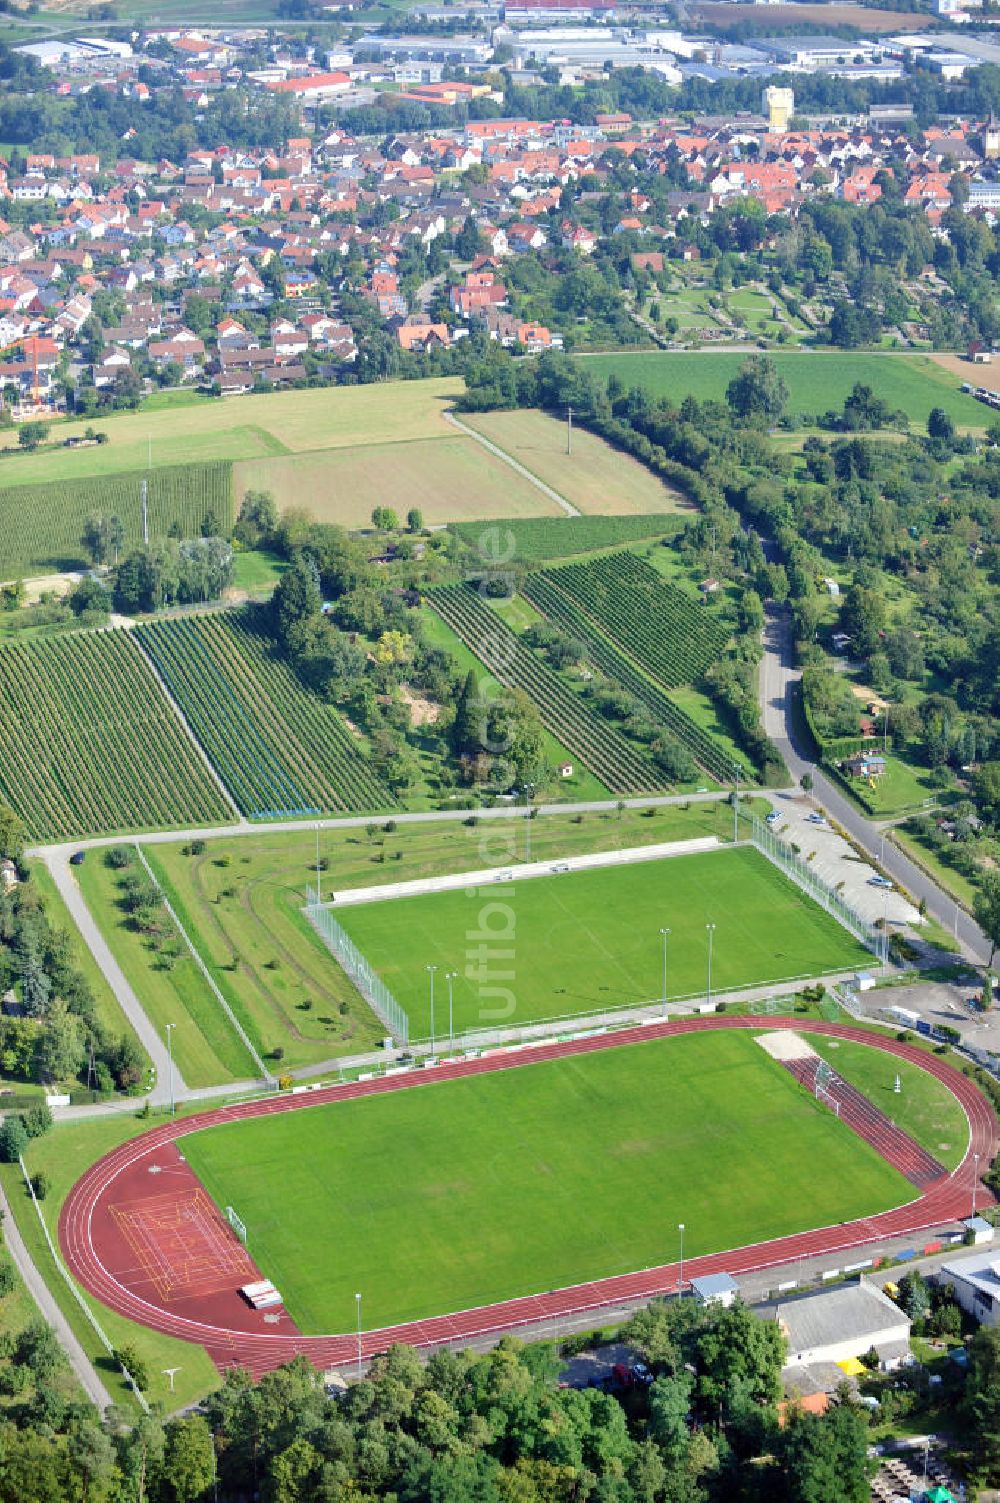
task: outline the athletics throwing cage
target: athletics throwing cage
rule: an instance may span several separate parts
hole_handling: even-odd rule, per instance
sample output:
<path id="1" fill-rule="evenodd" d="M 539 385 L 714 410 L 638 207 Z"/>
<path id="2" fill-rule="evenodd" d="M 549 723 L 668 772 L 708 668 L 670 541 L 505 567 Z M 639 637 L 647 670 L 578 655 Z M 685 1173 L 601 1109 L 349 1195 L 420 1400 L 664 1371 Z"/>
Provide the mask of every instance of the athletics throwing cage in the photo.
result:
<path id="1" fill-rule="evenodd" d="M 755 815 L 743 815 L 749 822 L 751 843 L 780 871 L 802 891 L 834 917 L 863 944 L 873 952 L 884 965 L 888 959 L 888 935 L 863 917 L 817 874 L 807 862 Z"/>
<path id="2" fill-rule="evenodd" d="M 406 1045 L 409 1040 L 409 1021 L 406 1013 L 390 990 L 330 911 L 317 900 L 317 890 L 310 887 L 307 891 L 306 916 L 336 960 L 383 1023 L 397 1045 Z"/>

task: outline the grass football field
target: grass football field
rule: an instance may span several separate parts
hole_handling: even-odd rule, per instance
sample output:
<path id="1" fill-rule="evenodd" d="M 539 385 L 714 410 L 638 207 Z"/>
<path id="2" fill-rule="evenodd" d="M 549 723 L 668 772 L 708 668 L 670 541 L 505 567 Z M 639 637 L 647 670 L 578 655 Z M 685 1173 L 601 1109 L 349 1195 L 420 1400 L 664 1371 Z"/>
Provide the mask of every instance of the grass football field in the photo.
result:
<path id="1" fill-rule="evenodd" d="M 307 1333 L 350 1331 L 355 1317 L 355 1292 L 363 1293 L 363 1321 L 369 1329 L 677 1260 L 679 1221 L 685 1222 L 685 1256 L 696 1256 L 876 1212 L 912 1198 L 912 1187 L 767 1055 L 750 1034 L 718 1032 L 662 1040 L 204 1130 L 184 1138 L 183 1153 L 218 1204 L 234 1206 L 248 1227 L 248 1246 L 264 1275 L 276 1283 L 292 1316 Z"/>
<path id="2" fill-rule="evenodd" d="M 856 382 L 868 383 L 892 408 L 905 410 L 913 424 L 924 427 L 931 408 L 942 407 L 960 427 L 984 429 L 986 408 L 959 390 L 960 382 L 924 355 L 850 352 L 769 352 L 767 356 L 787 383 L 789 412 L 814 416 L 840 408 Z M 743 352 L 673 352 L 605 354 L 580 358 L 581 367 L 602 383 L 613 373 L 628 387 L 639 386 L 655 397 L 667 398 L 679 404 L 685 396 L 724 401 L 726 386 L 754 350 Z"/>
<path id="3" fill-rule="evenodd" d="M 447 972 L 454 971 L 454 1031 L 504 1026 L 646 1003 L 662 996 L 662 927 L 668 927 L 667 996 L 688 997 L 706 990 L 709 923 L 715 923 L 712 950 L 712 993 L 846 970 L 870 959 L 866 950 L 753 849 L 742 847 L 486 886 L 333 908 L 336 918 L 391 989 L 409 1017 L 411 1038 L 427 1038 L 431 1030 L 428 965 L 436 965 L 435 1031 L 438 1041 L 448 1034 Z"/>

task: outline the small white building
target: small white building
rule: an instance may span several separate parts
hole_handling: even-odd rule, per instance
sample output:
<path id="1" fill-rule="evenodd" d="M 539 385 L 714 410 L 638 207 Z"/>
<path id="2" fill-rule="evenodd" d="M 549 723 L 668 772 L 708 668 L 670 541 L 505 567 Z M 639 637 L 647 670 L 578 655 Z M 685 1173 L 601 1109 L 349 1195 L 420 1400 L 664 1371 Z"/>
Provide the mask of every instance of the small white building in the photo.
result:
<path id="1" fill-rule="evenodd" d="M 716 1274 L 693 1278 L 691 1282 L 692 1291 L 701 1305 L 720 1305 L 727 1308 L 732 1305 L 739 1294 L 738 1286 L 731 1276 L 724 1272 Z"/>
<path id="2" fill-rule="evenodd" d="M 971 1234 L 971 1245 L 980 1246 L 992 1243 L 994 1236 L 994 1228 L 990 1222 L 979 1216 L 971 1216 L 963 1222 L 967 1234 Z"/>

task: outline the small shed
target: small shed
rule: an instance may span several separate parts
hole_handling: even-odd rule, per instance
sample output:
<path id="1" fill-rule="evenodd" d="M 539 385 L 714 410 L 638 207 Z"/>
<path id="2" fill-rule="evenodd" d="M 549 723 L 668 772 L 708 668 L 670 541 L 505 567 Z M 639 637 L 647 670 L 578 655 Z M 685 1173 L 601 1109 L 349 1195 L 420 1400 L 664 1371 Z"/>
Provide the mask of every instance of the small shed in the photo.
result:
<path id="1" fill-rule="evenodd" d="M 994 1229 L 990 1222 L 979 1216 L 972 1216 L 962 1221 L 967 1234 L 971 1234 L 971 1245 L 976 1246 L 987 1244 L 993 1241 L 994 1235 Z"/>
<path id="2" fill-rule="evenodd" d="M 574 764 L 568 761 L 564 761 L 558 765 L 558 773 L 561 779 L 567 779 L 573 776 L 574 770 Z"/>
<path id="3" fill-rule="evenodd" d="M 698 1277 L 691 1279 L 691 1287 L 698 1302 L 703 1305 L 720 1305 L 727 1308 L 732 1305 L 739 1293 L 738 1286 L 731 1276 L 724 1272 L 722 1273 Z"/>

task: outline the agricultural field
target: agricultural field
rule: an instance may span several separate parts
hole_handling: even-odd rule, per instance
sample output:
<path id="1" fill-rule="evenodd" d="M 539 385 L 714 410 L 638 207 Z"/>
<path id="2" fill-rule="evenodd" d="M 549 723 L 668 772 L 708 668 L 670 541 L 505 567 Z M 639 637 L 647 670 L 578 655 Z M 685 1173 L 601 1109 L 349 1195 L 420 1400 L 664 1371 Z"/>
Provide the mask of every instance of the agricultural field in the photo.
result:
<path id="1" fill-rule="evenodd" d="M 669 536 L 684 527 L 684 517 L 675 514 L 662 513 L 632 516 L 591 516 L 526 519 L 505 517 L 501 520 L 457 523 L 450 528 L 469 548 L 493 561 L 539 564 L 576 556 L 607 548 Z"/>
<path id="2" fill-rule="evenodd" d="M 455 431 L 442 415 L 464 388 L 459 378 L 348 386 L 235 397 L 205 403 L 103 416 L 97 424 L 108 440 L 98 447 L 73 450 L 49 446 L 29 456 L 17 451 L 16 439 L 0 449 L 6 484 L 29 484 L 208 461 L 236 461 L 277 455 L 384 443 L 388 434 L 395 441 L 454 437 Z M 82 435 L 92 421 L 60 423 L 52 430 L 59 440 Z"/>
<path id="3" fill-rule="evenodd" d="M 334 908 L 336 918 L 388 986 L 410 1018 L 410 1038 L 428 1038 L 431 1024 L 427 964 L 460 973 L 454 984 L 454 1031 L 505 1026 L 649 1003 L 662 997 L 662 926 L 669 926 L 667 993 L 672 1000 L 699 995 L 707 990 L 708 924 L 713 922 L 712 989 L 714 993 L 851 969 L 864 962 L 868 953 L 825 912 L 803 895 L 751 847 L 674 856 L 663 860 L 537 877 L 486 892 L 482 905 L 501 904 L 510 918 L 497 947 L 514 955 L 495 969 L 513 973 L 512 979 L 481 982 L 472 961 L 466 976 L 467 951 L 475 954 L 476 909 L 463 889 Z M 436 1022 L 438 1039 L 447 1032 L 447 1002 L 439 983 Z"/>
<path id="4" fill-rule="evenodd" d="M 374 506 L 390 505 L 403 519 L 411 507 L 419 508 L 427 525 L 468 518 L 486 517 L 502 512 L 521 517 L 543 517 L 559 513 L 558 505 L 539 488 L 473 440 L 454 432 L 450 437 L 362 445 L 357 447 L 242 461 L 234 469 L 235 490 L 239 498 L 249 489 L 270 490 L 281 509 L 304 505 L 320 522 L 332 522 L 348 527 L 368 527 Z"/>
<path id="5" fill-rule="evenodd" d="M 226 822 L 232 812 L 129 632 L 113 630 L 96 633 L 78 633 L 0 649 L 0 796 L 19 813 L 33 839 L 49 840 L 132 829 Z"/>
<path id="6" fill-rule="evenodd" d="M 891 1120 L 951 1171 L 961 1163 L 969 1144 L 969 1125 L 961 1105 L 941 1081 L 908 1061 L 889 1057 L 878 1049 L 847 1040 L 810 1035 L 809 1042 L 832 1066 L 841 1077 L 859 1090 Z M 898 1094 L 895 1088 L 897 1077 L 901 1086 Z"/>
<path id="7" fill-rule="evenodd" d="M 711 609 L 666 581 L 646 563 L 627 551 L 548 571 L 544 577 L 549 584 L 576 603 L 597 625 L 667 689 L 696 680 L 724 651 L 730 636 L 729 629 L 712 616 Z"/>
<path id="8" fill-rule="evenodd" d="M 598 716 L 542 659 L 532 652 L 473 589 L 457 586 L 436 588 L 427 595 L 430 603 L 452 629 L 506 687 L 524 690 L 537 706 L 542 723 L 614 793 L 635 793 L 669 787 L 668 781 L 647 757 Z"/>
<path id="9" fill-rule="evenodd" d="M 692 513 L 696 509 L 685 497 L 652 474 L 645 466 L 586 430 L 578 428 L 572 434 L 572 455 L 566 453 L 567 426 L 562 422 L 535 409 L 462 414 L 462 421 L 490 440 L 582 512 L 607 515 L 669 512 Z"/>
<path id="10" fill-rule="evenodd" d="M 185 1137 L 184 1155 L 219 1205 L 234 1204 L 248 1227 L 248 1245 L 263 1273 L 280 1287 L 290 1314 L 307 1333 L 351 1330 L 355 1316 L 355 1291 L 362 1290 L 368 1328 L 574 1284 L 677 1259 L 680 1214 L 686 1225 L 685 1252 L 695 1256 L 880 1211 L 908 1199 L 912 1188 L 869 1147 L 815 1100 L 747 1034 L 714 1034 L 663 1040 L 205 1130 Z"/>
<path id="11" fill-rule="evenodd" d="M 523 587 L 526 597 L 547 617 L 551 624 L 585 646 L 589 662 L 625 689 L 650 711 L 654 718 L 681 741 L 699 764 L 714 778 L 723 781 L 733 778 L 737 765 L 746 777 L 743 755 L 734 755 L 732 744 L 721 745 L 704 722 L 700 724 L 670 696 L 635 666 L 632 660 L 599 629 L 573 598 L 558 587 L 563 569 L 529 575 Z"/>
<path id="12" fill-rule="evenodd" d="M 39 485 L 17 483 L 28 471 L 11 460 L 4 470 L 4 478 L 16 483 L 0 486 L 0 580 L 90 566 L 80 540 L 86 519 L 92 512 L 118 516 L 125 527 L 125 551 L 142 541 L 141 485 L 147 474 L 144 470 L 60 480 Z M 179 523 L 185 536 L 199 536 L 205 515 L 213 514 L 227 534 L 233 522 L 232 473 L 229 463 L 213 462 L 161 467 L 148 472 L 148 510 L 151 536 L 164 536 L 172 523 Z M 73 453 L 73 460 L 102 450 Z"/>
<path id="13" fill-rule="evenodd" d="M 215 614 L 160 620 L 137 628 L 137 639 L 150 657 L 244 816 L 253 818 L 294 817 L 339 810 L 387 807 L 395 801 L 374 773 L 360 738 L 352 734 L 338 712 L 303 687 L 266 631 L 259 612 L 250 607 L 237 615 Z"/>
<path id="14" fill-rule="evenodd" d="M 785 380 L 789 393 L 788 411 L 813 417 L 831 408 L 840 409 L 857 381 L 871 385 L 891 407 L 905 410 L 914 426 L 924 427 L 931 408 L 942 407 L 960 428 L 983 430 L 987 421 L 986 408 L 959 390 L 960 381 L 948 377 L 930 357 L 912 354 L 770 351 L 768 357 Z M 688 394 L 699 400 L 724 400 L 726 387 L 751 352 L 698 351 L 600 355 L 580 357 L 583 367 L 598 381 L 615 374 L 626 387 L 641 387 L 652 395 L 679 403 Z"/>
<path id="15" fill-rule="evenodd" d="M 522 817 L 500 822 L 420 824 L 390 828 L 391 821 L 365 829 L 323 829 L 318 834 L 310 827 L 290 832 L 258 831 L 208 840 L 198 851 L 185 842 L 146 845 L 145 854 L 204 962 L 262 1054 L 282 1050 L 282 1068 L 298 1068 L 375 1047 L 385 1033 L 302 914 L 307 884 L 314 883 L 319 852 L 323 893 L 522 860 L 528 830 Z M 175 1057 L 187 1083 L 195 1087 L 247 1076 L 250 1071 L 241 1046 L 194 963 L 184 958 L 168 969 L 135 932 L 119 904 L 118 876 L 95 854 L 79 872 L 81 886 L 94 918 L 157 1026 L 175 1021 Z M 531 821 L 531 850 L 539 859 L 710 835 L 731 837 L 731 810 L 720 801 L 658 809 L 652 817 L 634 809 L 590 815 L 546 814 Z"/>

